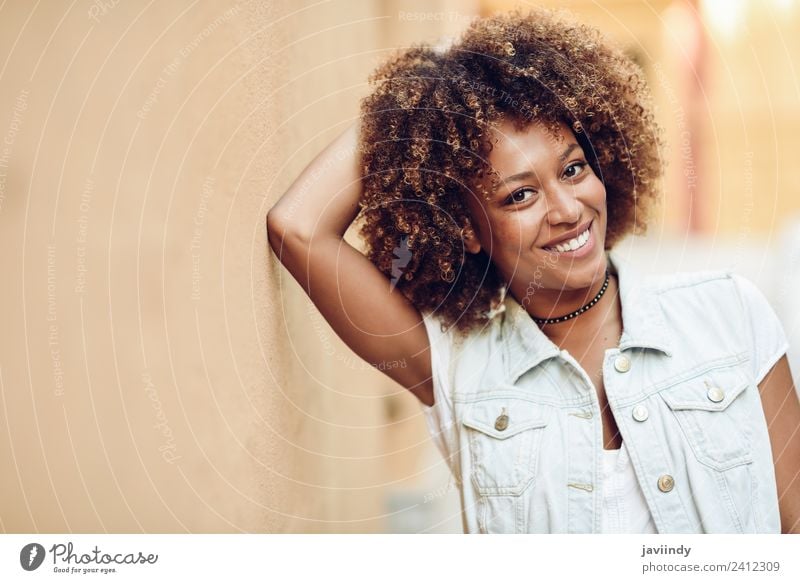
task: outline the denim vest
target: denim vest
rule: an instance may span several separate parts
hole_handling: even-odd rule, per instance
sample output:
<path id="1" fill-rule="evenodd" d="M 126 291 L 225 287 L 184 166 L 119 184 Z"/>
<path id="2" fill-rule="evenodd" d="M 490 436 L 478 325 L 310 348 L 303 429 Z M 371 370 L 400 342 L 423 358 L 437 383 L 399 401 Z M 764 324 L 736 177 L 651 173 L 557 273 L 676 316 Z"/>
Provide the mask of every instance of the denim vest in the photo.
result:
<path id="1" fill-rule="evenodd" d="M 780 533 L 780 519 L 771 446 L 757 384 L 788 347 L 782 327 L 763 295 L 749 280 L 727 271 L 687 273 L 641 277 L 614 250 L 608 254 L 610 271 L 618 275 L 624 327 L 618 347 L 604 351 L 603 378 L 609 404 L 629 452 L 635 473 L 659 533 Z M 596 533 L 601 531 L 602 429 L 598 397 L 590 378 L 571 354 L 552 343 L 510 293 L 484 327 L 464 338 L 444 329 L 431 313 L 422 315 L 430 338 L 435 406 L 421 405 L 430 431 L 454 476 L 461 498 L 463 528 L 466 533 Z"/>

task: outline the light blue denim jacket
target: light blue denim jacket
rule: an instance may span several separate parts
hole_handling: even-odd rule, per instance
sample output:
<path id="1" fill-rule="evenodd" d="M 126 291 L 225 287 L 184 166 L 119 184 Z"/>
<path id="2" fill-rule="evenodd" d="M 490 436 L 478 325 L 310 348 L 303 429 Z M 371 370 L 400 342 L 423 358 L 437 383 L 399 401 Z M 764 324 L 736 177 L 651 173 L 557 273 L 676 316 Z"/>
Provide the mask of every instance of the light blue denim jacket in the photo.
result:
<path id="1" fill-rule="evenodd" d="M 639 483 L 659 533 L 780 533 L 780 520 L 771 446 L 757 385 L 788 347 L 782 327 L 763 295 L 749 280 L 726 271 L 641 277 L 614 250 L 608 254 L 610 270 L 618 275 L 624 328 L 618 347 L 604 352 L 603 375 L 608 401 L 628 450 Z M 439 320 L 427 312 L 423 317 L 431 344 L 435 406 L 421 405 L 431 434 L 455 477 L 461 498 L 463 527 L 466 533 L 596 533 L 601 531 L 602 428 L 596 388 L 574 357 L 551 342 L 510 293 L 495 316 L 481 329 L 465 338 L 441 329 Z"/>

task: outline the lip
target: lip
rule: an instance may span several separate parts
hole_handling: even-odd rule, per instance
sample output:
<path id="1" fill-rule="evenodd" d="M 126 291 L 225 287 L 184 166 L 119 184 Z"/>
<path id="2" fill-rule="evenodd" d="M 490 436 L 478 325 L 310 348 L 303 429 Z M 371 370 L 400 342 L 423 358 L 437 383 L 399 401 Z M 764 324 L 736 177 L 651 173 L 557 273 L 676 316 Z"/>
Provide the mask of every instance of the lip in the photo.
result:
<path id="1" fill-rule="evenodd" d="M 576 237 L 590 227 L 594 219 L 590 219 L 590 220 L 575 229 L 542 245 L 542 247 L 553 247 L 557 244 L 567 241 Z"/>
<path id="2" fill-rule="evenodd" d="M 552 250 L 545 249 L 548 253 L 552 253 L 555 255 L 568 257 L 576 259 L 584 257 L 593 251 L 595 244 L 596 237 L 593 228 L 593 220 L 588 222 L 589 233 L 589 237 L 585 245 L 576 250 L 560 252 L 554 249 Z M 554 243 L 545 245 L 545 247 L 551 246 L 575 237 L 579 234 L 586 230 L 587 226 L 583 226 L 579 232 L 572 234 L 567 238 L 563 238 L 556 239 Z"/>

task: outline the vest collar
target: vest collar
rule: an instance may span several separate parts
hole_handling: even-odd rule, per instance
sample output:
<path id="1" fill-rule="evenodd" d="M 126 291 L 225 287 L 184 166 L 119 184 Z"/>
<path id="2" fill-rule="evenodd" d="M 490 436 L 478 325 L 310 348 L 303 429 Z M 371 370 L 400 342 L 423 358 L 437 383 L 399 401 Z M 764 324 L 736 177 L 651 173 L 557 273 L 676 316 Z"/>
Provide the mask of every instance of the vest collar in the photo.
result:
<path id="1" fill-rule="evenodd" d="M 618 252 L 612 250 L 606 253 L 610 272 L 617 275 L 622 307 L 623 330 L 618 347 L 622 351 L 634 348 L 657 350 L 671 357 L 672 353 L 671 340 L 656 293 L 646 288 L 643 278 Z M 503 304 L 501 330 L 506 353 L 505 365 L 509 383 L 513 384 L 526 372 L 542 362 L 559 354 L 560 350 L 541 330 L 522 306 L 510 294 L 506 294 Z"/>

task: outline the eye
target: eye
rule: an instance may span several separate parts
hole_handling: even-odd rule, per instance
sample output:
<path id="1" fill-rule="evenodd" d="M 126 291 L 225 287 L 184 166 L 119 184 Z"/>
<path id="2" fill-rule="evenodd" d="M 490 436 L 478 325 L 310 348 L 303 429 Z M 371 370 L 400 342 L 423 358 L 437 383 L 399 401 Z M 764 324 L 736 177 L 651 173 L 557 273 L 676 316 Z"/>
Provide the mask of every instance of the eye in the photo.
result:
<path id="1" fill-rule="evenodd" d="M 565 170 L 565 174 L 567 174 L 567 178 L 573 178 L 583 173 L 584 169 L 588 164 L 587 162 L 583 161 L 578 161 L 570 164 Z M 580 170 L 568 175 L 569 170 L 577 168 Z"/>
<path id="2" fill-rule="evenodd" d="M 529 188 L 523 188 L 512 193 L 506 200 L 505 203 L 507 205 L 519 205 L 529 201 L 536 193 L 535 189 Z M 527 194 L 530 193 L 530 196 Z"/>

